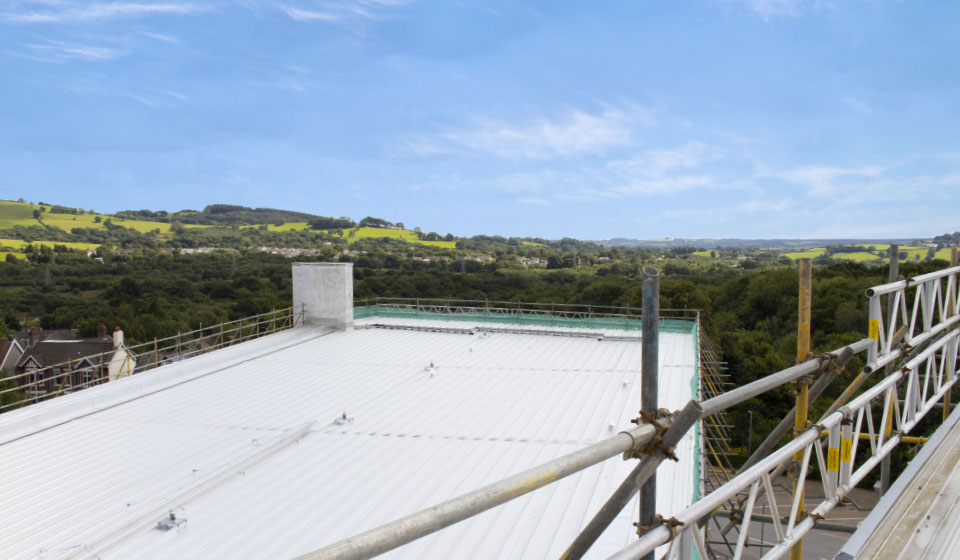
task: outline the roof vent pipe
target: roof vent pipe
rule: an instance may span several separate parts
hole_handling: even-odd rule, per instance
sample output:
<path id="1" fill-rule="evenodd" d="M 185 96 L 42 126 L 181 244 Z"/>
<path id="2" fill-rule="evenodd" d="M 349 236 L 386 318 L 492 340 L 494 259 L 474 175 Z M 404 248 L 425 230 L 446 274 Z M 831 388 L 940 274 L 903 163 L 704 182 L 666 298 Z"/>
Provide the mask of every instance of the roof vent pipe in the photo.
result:
<path id="1" fill-rule="evenodd" d="M 292 268 L 293 282 L 293 309 L 295 316 L 303 312 L 303 324 L 332 326 L 339 330 L 347 330 L 353 328 L 353 263 L 294 263 Z"/>

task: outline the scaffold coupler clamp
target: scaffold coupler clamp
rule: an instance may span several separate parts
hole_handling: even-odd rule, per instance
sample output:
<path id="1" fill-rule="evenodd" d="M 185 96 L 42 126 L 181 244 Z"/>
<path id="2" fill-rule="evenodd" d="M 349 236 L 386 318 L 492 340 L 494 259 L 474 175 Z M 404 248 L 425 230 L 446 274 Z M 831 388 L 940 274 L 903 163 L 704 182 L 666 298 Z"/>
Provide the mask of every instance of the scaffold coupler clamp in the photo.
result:
<path id="1" fill-rule="evenodd" d="M 673 447 L 665 447 L 663 444 L 663 435 L 669 427 L 657 421 L 666 418 L 670 418 L 674 415 L 668 409 L 660 408 L 654 413 L 641 410 L 638 417 L 631 420 L 631 422 L 638 425 L 643 424 L 649 424 L 654 427 L 656 431 L 652 440 L 645 446 L 639 446 L 635 444 L 630 450 L 626 451 L 623 455 L 623 460 L 634 459 L 638 459 L 645 455 L 655 455 L 658 450 L 663 453 L 665 457 L 678 462 L 678 458 L 675 456 Z"/>
<path id="2" fill-rule="evenodd" d="M 812 385 L 814 381 L 814 376 L 811 374 L 807 374 L 799 377 L 795 380 L 793 389 L 790 392 L 790 396 L 794 398 L 798 396 L 801 392 L 803 387 Z"/>
<path id="3" fill-rule="evenodd" d="M 838 364 L 839 355 L 835 353 L 829 352 L 817 356 L 821 361 L 821 369 L 825 369 L 838 375 L 848 374 L 846 368 Z"/>
<path id="4" fill-rule="evenodd" d="M 685 524 L 674 517 L 666 518 L 659 514 L 655 514 L 650 525 L 642 525 L 638 522 L 634 522 L 633 524 L 637 529 L 638 536 L 642 536 L 656 528 L 662 525 L 666 525 L 672 534 L 669 540 L 673 540 L 677 535 L 677 528 L 682 526 Z"/>
<path id="5" fill-rule="evenodd" d="M 812 424 L 808 422 L 808 426 L 816 429 L 817 433 L 818 439 L 823 436 L 823 434 L 829 430 L 823 423 Z"/>

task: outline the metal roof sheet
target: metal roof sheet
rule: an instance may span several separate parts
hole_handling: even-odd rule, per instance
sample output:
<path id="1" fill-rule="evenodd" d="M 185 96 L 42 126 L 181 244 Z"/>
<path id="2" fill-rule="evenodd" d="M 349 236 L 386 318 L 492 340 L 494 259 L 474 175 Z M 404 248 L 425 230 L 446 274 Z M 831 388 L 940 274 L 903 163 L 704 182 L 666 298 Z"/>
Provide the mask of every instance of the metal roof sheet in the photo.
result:
<path id="1" fill-rule="evenodd" d="M 836 560 L 849 560 L 853 558 L 926 559 L 960 558 L 960 408 L 959 406 L 932 436 L 867 517 L 837 555 Z"/>
<path id="2" fill-rule="evenodd" d="M 371 327 L 328 334 L 309 327 L 290 330 L 0 416 L 0 547 L 8 558 L 285 558 L 304 553 L 569 452 L 627 427 L 639 408 L 641 349 L 639 341 L 497 332 L 474 335 Z M 522 558 L 558 556 L 634 465 L 615 458 L 387 554 L 391 558 L 491 557 Z M 660 333 L 660 405 L 675 410 L 696 394 L 697 353 L 694 333 Z M 678 447 L 679 462 L 663 464 L 658 474 L 660 511 L 668 515 L 694 500 L 697 440 L 691 432 Z M 591 551 L 591 557 L 606 556 L 634 539 L 635 503 L 614 524 Z M 153 528 L 169 509 L 188 522 L 168 532 Z"/>

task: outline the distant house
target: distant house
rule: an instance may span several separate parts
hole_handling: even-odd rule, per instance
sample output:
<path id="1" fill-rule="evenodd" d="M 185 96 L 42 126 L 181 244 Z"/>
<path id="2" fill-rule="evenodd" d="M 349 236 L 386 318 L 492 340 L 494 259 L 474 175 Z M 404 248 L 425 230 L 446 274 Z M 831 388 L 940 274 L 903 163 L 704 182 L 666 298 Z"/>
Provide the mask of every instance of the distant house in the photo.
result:
<path id="1" fill-rule="evenodd" d="M 12 336 L 6 338 L 0 339 L 0 369 L 5 369 L 11 376 L 15 371 L 16 365 L 19 361 L 23 353 L 23 346 Z"/>
<path id="2" fill-rule="evenodd" d="M 36 329 L 32 329 L 26 346 L 16 364 L 19 385 L 25 389 L 30 397 L 41 397 L 49 393 L 68 392 L 131 375 L 136 365 L 136 359 L 123 343 L 123 332 L 117 328 L 111 337 L 107 336 L 104 325 L 100 325 L 98 337 L 89 339 L 67 339 L 52 337 L 41 340 Z"/>
<path id="3" fill-rule="evenodd" d="M 26 348 L 30 344 L 37 341 L 56 340 L 76 340 L 76 331 L 72 329 L 44 329 L 37 327 L 21 328 L 16 335 L 22 348 Z"/>
<path id="4" fill-rule="evenodd" d="M 522 265 L 526 266 L 545 267 L 547 263 L 547 259 L 518 256 L 517 259 Z"/>

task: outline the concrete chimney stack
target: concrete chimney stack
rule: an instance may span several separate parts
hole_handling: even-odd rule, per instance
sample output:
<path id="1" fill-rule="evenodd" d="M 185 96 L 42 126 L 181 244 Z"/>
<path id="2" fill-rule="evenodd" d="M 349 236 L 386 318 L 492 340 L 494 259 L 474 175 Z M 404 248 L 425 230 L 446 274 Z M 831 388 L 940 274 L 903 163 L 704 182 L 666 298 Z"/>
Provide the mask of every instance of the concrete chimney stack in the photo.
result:
<path id="1" fill-rule="evenodd" d="M 332 326 L 342 331 L 353 328 L 353 263 L 294 263 L 292 268 L 293 280 L 293 298 L 294 314 L 304 313 L 304 324 L 325 325 Z"/>
<path id="2" fill-rule="evenodd" d="M 97 337 L 103 339 L 101 338 L 106 338 L 107 334 L 107 332 L 106 327 L 104 323 L 99 323 L 97 327 Z"/>
<path id="3" fill-rule="evenodd" d="M 124 340 L 124 336 L 123 332 L 119 327 L 115 327 L 113 334 L 113 347 L 118 348 L 123 345 Z"/>

